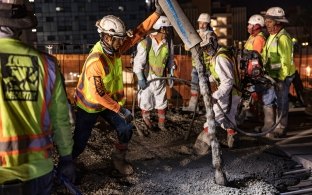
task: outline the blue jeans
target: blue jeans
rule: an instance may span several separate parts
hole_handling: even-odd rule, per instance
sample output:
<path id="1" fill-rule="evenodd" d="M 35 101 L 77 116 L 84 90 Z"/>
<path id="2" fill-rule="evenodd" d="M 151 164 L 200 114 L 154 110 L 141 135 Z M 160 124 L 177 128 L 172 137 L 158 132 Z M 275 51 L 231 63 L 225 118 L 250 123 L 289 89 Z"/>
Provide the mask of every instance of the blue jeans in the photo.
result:
<path id="1" fill-rule="evenodd" d="M 37 178 L 27 181 L 23 182 L 18 180 L 6 182 L 4 184 L 0 184 L 0 194 L 3 195 L 51 195 L 52 191 L 53 181 L 53 173 L 51 172 L 47 174 Z"/>
<path id="2" fill-rule="evenodd" d="M 199 79 L 197 70 L 194 66 L 192 69 L 191 76 L 191 81 L 192 83 L 196 83 L 199 84 Z M 194 85 L 191 85 L 191 90 L 199 91 L 198 87 Z"/>
<path id="3" fill-rule="evenodd" d="M 74 133 L 74 138 L 73 136 L 74 141 L 73 152 L 72 151 L 73 158 L 75 158 L 79 156 L 84 150 L 87 144 L 89 138 L 91 134 L 92 129 L 97 120 L 99 116 L 103 117 L 110 125 L 114 127 L 117 133 L 119 144 L 127 145 L 130 140 L 132 136 L 133 130 L 132 132 L 133 125 L 130 123 L 128 123 L 121 117 L 116 113 L 108 109 L 98 113 L 89 113 L 80 108 L 77 108 L 76 117 L 76 121 Z"/>
<path id="4" fill-rule="evenodd" d="M 265 106 L 272 106 L 276 104 L 276 93 L 274 88 L 272 85 L 270 88 L 266 88 L 262 85 L 255 85 L 255 91 L 261 94 L 262 94 L 262 99 L 264 107 Z"/>
<path id="5" fill-rule="evenodd" d="M 277 101 L 277 113 L 282 115 L 282 117 L 277 127 L 278 128 L 283 129 L 287 128 L 288 122 L 289 101 L 288 94 L 289 96 L 289 89 L 293 79 L 294 79 L 294 75 L 290 76 L 289 76 L 283 81 L 278 80 L 277 83 L 275 91 L 276 91 Z"/>

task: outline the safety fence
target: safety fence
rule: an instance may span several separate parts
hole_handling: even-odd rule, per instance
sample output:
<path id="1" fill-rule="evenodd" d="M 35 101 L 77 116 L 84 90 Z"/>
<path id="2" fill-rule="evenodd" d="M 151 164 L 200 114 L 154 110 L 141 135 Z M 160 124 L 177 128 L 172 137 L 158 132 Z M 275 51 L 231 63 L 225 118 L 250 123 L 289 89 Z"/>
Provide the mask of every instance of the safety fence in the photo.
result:
<path id="1" fill-rule="evenodd" d="M 64 76 L 68 97 L 73 102 L 74 91 L 84 63 L 87 57 L 89 52 L 93 45 L 91 44 L 50 44 L 48 45 L 34 45 L 39 49 L 54 55 L 58 60 L 62 72 Z M 136 78 L 132 71 L 133 50 L 131 50 L 121 57 L 123 64 L 123 75 L 126 99 L 127 99 L 126 103 L 130 106 L 134 100 L 137 89 Z M 189 80 L 191 79 L 192 62 L 190 52 L 184 50 L 184 46 L 181 44 L 174 46 L 175 55 L 174 60 L 177 67 L 174 73 L 174 76 L 182 79 Z M 188 86 L 183 83 L 178 83 L 176 81 L 172 88 L 167 87 L 167 97 L 169 102 L 169 106 L 173 106 L 175 107 L 185 105 L 190 97 L 190 86 Z M 311 68 L 312 56 L 308 55 L 296 54 L 294 56 L 294 60 L 297 69 L 300 74 L 303 85 L 306 88 L 312 88 Z M 294 94 L 295 90 L 291 87 L 291 93 Z M 74 49 L 72 53 L 69 52 L 70 49 Z"/>

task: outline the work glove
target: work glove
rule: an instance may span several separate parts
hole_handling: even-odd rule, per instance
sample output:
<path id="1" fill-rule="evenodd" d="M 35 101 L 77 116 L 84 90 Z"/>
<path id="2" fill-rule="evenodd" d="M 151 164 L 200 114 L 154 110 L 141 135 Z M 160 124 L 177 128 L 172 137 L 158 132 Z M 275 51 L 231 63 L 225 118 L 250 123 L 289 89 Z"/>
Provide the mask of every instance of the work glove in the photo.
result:
<path id="1" fill-rule="evenodd" d="M 130 111 L 127 109 L 123 107 L 120 107 L 120 109 L 118 113 L 127 123 L 130 123 L 133 119 L 133 117 Z"/>
<path id="2" fill-rule="evenodd" d="M 73 183 L 74 183 L 76 178 L 75 169 L 75 165 L 72 158 L 72 155 L 67 155 L 59 158 L 59 160 L 57 168 L 57 178 L 61 179 L 61 177 L 65 177 L 70 181 Z"/>
<path id="3" fill-rule="evenodd" d="M 155 12 L 160 15 L 163 15 L 164 13 L 158 2 L 158 0 L 155 0 Z"/>
<path id="4" fill-rule="evenodd" d="M 136 75 L 138 79 L 138 84 L 140 88 L 140 89 L 144 90 L 147 86 L 147 83 L 145 78 L 142 72 L 138 72 L 140 73 L 136 73 Z"/>
<path id="5" fill-rule="evenodd" d="M 138 84 L 141 90 L 142 88 L 142 90 L 146 89 L 147 85 L 146 80 L 144 79 L 140 80 L 138 80 Z"/>

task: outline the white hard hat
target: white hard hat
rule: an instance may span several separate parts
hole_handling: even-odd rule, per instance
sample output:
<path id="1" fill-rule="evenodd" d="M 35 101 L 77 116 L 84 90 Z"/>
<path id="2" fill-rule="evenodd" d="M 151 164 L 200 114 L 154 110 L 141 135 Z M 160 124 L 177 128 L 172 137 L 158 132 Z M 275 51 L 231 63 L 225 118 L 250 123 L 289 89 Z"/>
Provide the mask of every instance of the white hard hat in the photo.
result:
<path id="1" fill-rule="evenodd" d="M 209 14 L 207 13 L 201 13 L 197 21 L 200 22 L 205 22 L 210 23 L 211 22 L 211 18 Z"/>
<path id="2" fill-rule="evenodd" d="M 249 18 L 249 19 L 248 23 L 252 25 L 259 24 L 262 28 L 264 25 L 264 19 L 261 15 L 257 14 L 253 15 Z"/>
<path id="3" fill-rule="evenodd" d="M 125 37 L 126 35 L 126 29 L 123 21 L 119 18 L 113 15 L 108 15 L 97 21 L 96 23 L 97 31 L 100 33 L 105 33 L 114 36 Z"/>
<path id="4" fill-rule="evenodd" d="M 37 19 L 32 10 L 28 0 L 0 0 L 0 26 L 11 27 L 11 28 L 20 29 L 28 29 L 37 26 Z"/>
<path id="5" fill-rule="evenodd" d="M 167 27 L 171 26 L 170 22 L 166 16 L 160 16 L 160 17 L 153 26 L 153 29 L 158 30 L 162 27 Z"/>
<path id="6" fill-rule="evenodd" d="M 269 18 L 279 22 L 288 23 L 288 21 L 285 16 L 285 13 L 283 9 L 279 7 L 272 7 L 268 9 L 265 15 L 266 18 Z"/>
<path id="7" fill-rule="evenodd" d="M 218 42 L 216 34 L 212 31 L 206 31 L 205 34 L 203 34 L 201 38 L 202 38 L 202 41 L 200 43 L 200 47 L 203 47 L 209 44 L 214 44 L 214 45 L 218 44 Z"/>

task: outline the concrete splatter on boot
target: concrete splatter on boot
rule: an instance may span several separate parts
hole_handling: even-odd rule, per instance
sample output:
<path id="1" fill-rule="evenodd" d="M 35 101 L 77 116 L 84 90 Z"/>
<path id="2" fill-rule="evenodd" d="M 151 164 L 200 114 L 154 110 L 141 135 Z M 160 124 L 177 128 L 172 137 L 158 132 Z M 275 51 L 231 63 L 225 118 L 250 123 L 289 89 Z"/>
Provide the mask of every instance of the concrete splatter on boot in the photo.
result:
<path id="1" fill-rule="evenodd" d="M 263 132 L 267 131 L 273 127 L 275 123 L 275 110 L 273 106 L 263 106 L 264 118 L 264 125 L 261 130 Z M 266 137 L 271 139 L 275 137 L 274 132 L 271 132 L 266 134 Z"/>
<path id="2" fill-rule="evenodd" d="M 195 153 L 196 154 L 201 156 L 204 155 L 208 154 L 211 143 L 210 142 L 210 138 L 208 136 L 208 126 L 205 122 L 203 131 L 199 134 L 196 140 L 194 146 L 193 144 L 193 149 Z"/>
<path id="3" fill-rule="evenodd" d="M 158 126 L 160 130 L 165 131 L 168 129 L 165 127 L 165 123 L 166 119 L 165 118 L 166 110 L 164 109 L 159 109 L 157 110 L 158 112 Z"/>
<path id="4" fill-rule="evenodd" d="M 185 111 L 190 112 L 194 112 L 196 108 L 196 106 L 198 99 L 198 91 L 194 90 L 191 90 L 191 97 L 189 101 L 189 103 L 187 107 L 183 107 L 182 110 Z"/>
<path id="5" fill-rule="evenodd" d="M 237 133 L 236 131 L 230 128 L 229 128 L 225 131 L 227 131 L 227 143 L 229 148 L 233 148 L 234 146 L 235 139 L 234 137 Z"/>
<path id="6" fill-rule="evenodd" d="M 149 129 L 153 129 L 153 125 L 150 119 L 150 112 L 145 110 L 142 110 L 142 117 L 144 122 Z"/>
<path id="7" fill-rule="evenodd" d="M 133 174 L 134 170 L 132 166 L 129 162 L 127 162 L 125 158 L 126 156 L 127 150 L 125 150 L 115 149 L 112 153 L 112 158 L 113 164 L 115 168 L 120 174 L 125 175 L 129 175 Z"/>

